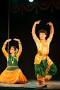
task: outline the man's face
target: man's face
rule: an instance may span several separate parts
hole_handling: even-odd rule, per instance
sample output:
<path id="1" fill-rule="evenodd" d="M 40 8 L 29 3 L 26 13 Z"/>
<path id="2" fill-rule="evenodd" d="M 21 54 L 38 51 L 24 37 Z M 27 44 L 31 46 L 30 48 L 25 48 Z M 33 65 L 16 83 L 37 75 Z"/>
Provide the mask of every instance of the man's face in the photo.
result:
<path id="1" fill-rule="evenodd" d="M 46 34 L 43 32 L 41 32 L 39 33 L 39 37 L 41 40 L 45 40 L 46 38 Z"/>

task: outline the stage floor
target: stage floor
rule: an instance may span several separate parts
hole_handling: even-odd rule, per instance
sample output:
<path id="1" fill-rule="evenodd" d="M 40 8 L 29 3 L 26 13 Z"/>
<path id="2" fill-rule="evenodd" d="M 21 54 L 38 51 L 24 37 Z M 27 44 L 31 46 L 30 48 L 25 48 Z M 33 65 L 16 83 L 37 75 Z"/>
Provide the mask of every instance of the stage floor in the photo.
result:
<path id="1" fill-rule="evenodd" d="M 60 89 L 60 81 L 52 81 L 46 82 L 46 84 L 47 86 L 38 85 L 40 84 L 35 80 L 30 80 L 28 83 L 24 84 L 8 84 L 0 83 L 0 90 L 3 88 L 7 88 L 14 89 L 14 90 L 17 89 L 26 89 L 24 90 L 28 89 L 26 90 L 31 89 L 41 89 L 39 88 L 44 89 Z"/>

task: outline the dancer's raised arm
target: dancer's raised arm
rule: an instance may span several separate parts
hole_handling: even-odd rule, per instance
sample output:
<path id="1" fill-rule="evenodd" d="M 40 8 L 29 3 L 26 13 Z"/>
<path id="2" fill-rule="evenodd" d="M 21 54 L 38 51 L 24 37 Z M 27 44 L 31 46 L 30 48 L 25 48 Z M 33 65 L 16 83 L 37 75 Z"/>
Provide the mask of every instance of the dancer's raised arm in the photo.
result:
<path id="1" fill-rule="evenodd" d="M 22 45 L 20 40 L 15 38 L 13 39 L 18 42 L 18 44 L 19 48 L 16 56 L 17 56 L 18 59 L 20 55 L 21 55 L 22 51 Z"/>
<path id="2" fill-rule="evenodd" d="M 32 36 L 35 42 L 35 43 L 39 42 L 39 38 L 37 36 L 35 31 L 36 29 L 36 25 L 40 23 L 40 20 L 39 20 L 35 22 L 34 23 L 34 24 L 32 28 Z"/>
<path id="3" fill-rule="evenodd" d="M 52 22 L 48 22 L 50 23 L 46 23 L 50 26 L 50 34 L 47 40 L 49 43 L 51 42 L 54 34 L 54 27 Z"/>
<path id="4" fill-rule="evenodd" d="M 7 60 L 8 55 L 8 51 L 7 53 L 6 48 L 7 43 L 11 41 L 11 39 L 7 39 L 4 43 L 2 47 L 2 51 L 4 55 L 6 58 Z"/>

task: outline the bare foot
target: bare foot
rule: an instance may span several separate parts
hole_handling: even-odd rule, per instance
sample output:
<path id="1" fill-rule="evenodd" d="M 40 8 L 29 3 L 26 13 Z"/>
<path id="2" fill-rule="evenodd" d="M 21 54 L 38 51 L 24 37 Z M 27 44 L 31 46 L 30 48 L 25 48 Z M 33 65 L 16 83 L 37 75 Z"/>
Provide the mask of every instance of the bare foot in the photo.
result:
<path id="1" fill-rule="evenodd" d="M 45 77 L 45 81 L 47 81 L 51 80 L 52 76 L 50 75 L 46 75 Z"/>
<path id="2" fill-rule="evenodd" d="M 40 85 L 45 85 L 45 81 L 43 77 L 42 79 L 41 79 L 38 81 Z"/>

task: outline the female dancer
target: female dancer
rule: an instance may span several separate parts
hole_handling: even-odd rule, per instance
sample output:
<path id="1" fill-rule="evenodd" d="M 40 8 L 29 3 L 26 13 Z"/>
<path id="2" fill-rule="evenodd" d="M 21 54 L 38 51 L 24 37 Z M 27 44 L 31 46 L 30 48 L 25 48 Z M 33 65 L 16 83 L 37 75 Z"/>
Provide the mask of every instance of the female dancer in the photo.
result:
<path id="1" fill-rule="evenodd" d="M 11 39 L 6 40 L 3 45 L 2 50 L 3 53 L 7 60 L 7 68 L 1 73 L 0 78 L 0 82 L 3 83 L 1 82 L 6 83 L 26 83 L 27 81 L 26 77 L 25 76 L 21 70 L 22 69 L 19 69 L 18 65 L 18 61 L 20 54 L 21 56 L 22 50 L 22 46 L 20 40 L 15 38 L 14 40 L 13 38 L 13 40 L 18 42 L 19 48 L 18 50 L 15 46 L 11 46 L 10 51 L 9 49 L 9 54 L 6 50 L 6 47 L 7 43 L 11 41 Z"/>

